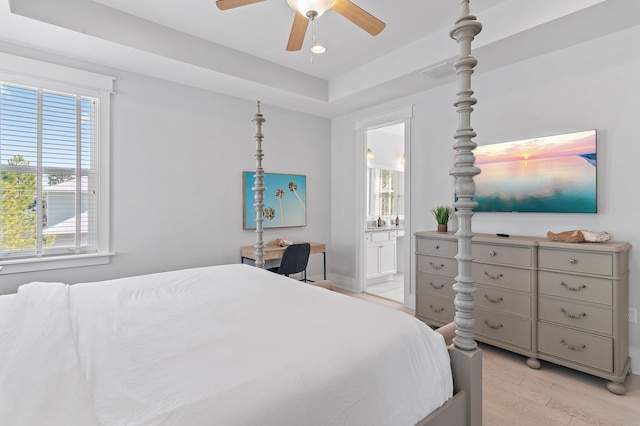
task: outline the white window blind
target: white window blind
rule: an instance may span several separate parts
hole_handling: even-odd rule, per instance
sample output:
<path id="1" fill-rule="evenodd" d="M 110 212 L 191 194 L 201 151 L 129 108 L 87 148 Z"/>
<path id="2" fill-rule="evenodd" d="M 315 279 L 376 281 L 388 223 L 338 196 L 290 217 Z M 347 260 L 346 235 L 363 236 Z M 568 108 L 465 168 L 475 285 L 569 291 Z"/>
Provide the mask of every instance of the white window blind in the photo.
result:
<path id="1" fill-rule="evenodd" d="M 0 170 L 1 174 L 0 231 L 0 259 L 28 258 L 87 253 L 94 253 L 98 250 L 97 179 L 97 152 L 100 99 L 72 93 L 64 93 L 43 88 L 2 82 L 0 88 Z"/>

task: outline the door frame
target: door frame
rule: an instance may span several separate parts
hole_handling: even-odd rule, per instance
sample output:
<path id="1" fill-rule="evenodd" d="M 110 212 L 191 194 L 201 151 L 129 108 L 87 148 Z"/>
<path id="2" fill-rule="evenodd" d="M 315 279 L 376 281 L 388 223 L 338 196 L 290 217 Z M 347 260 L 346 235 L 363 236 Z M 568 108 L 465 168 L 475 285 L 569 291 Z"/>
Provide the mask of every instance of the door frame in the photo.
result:
<path id="1" fill-rule="evenodd" d="M 415 278 L 412 267 L 411 247 L 413 246 L 413 234 L 411 228 L 411 210 L 410 206 L 411 194 L 411 122 L 414 105 L 409 105 L 355 121 L 357 166 L 359 171 L 356 175 L 356 224 L 357 228 L 355 245 L 356 249 L 356 268 L 355 275 L 357 292 L 365 292 L 366 272 L 366 243 L 365 238 L 367 189 L 365 189 L 367 169 L 366 152 L 367 146 L 366 131 L 404 122 L 405 184 L 405 190 L 404 205 L 405 209 L 404 228 L 405 233 L 403 249 L 404 271 L 404 305 L 413 309 L 415 304 L 414 299 Z"/>

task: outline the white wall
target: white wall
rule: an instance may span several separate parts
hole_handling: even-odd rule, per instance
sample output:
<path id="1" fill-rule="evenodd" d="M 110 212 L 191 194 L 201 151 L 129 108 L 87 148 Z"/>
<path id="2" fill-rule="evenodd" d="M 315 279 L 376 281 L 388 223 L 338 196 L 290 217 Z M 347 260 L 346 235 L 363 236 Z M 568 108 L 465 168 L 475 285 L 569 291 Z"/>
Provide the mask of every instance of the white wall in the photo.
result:
<path id="1" fill-rule="evenodd" d="M 616 239 L 630 242 L 634 247 L 630 254 L 630 306 L 640 308 L 640 229 L 635 214 L 640 208 L 640 199 L 634 174 L 640 154 L 636 122 L 640 114 L 640 91 L 635 70 L 640 68 L 640 56 L 636 54 L 640 27 L 634 28 L 489 72 L 482 73 L 482 57 L 471 83 L 479 100 L 472 117 L 472 124 L 478 135 L 475 141 L 481 144 L 596 128 L 598 132 L 598 215 L 562 214 L 517 214 L 477 213 L 473 219 L 473 231 L 480 232 L 544 236 L 548 230 L 557 231 L 574 229 L 605 230 L 612 233 Z M 355 150 L 354 125 L 356 120 L 415 103 L 412 127 L 411 168 L 412 197 L 411 204 L 412 230 L 434 229 L 435 223 L 428 210 L 435 205 L 452 202 L 452 178 L 448 176 L 453 157 L 451 145 L 458 117 L 452 105 L 458 85 L 452 84 L 332 120 L 332 127 L 332 267 L 335 281 L 354 289 L 357 231 L 355 227 Z M 640 325 L 629 324 L 631 358 L 640 359 Z M 452 53 L 457 48 L 452 40 Z"/>
<path id="2" fill-rule="evenodd" d="M 242 230 L 242 170 L 255 170 L 255 125 L 250 121 L 256 109 L 256 103 L 125 72 L 81 63 L 25 49 L 11 48 L 9 52 L 116 76 L 115 93 L 112 97 L 111 160 L 111 248 L 116 254 L 108 266 L 46 271 L 40 273 L 0 275 L 0 293 L 12 292 L 20 284 L 35 280 L 74 282 L 90 281 L 195 266 L 240 262 L 240 246 L 254 244 L 255 232 Z M 266 172 L 302 174 L 307 176 L 307 227 L 266 230 L 264 236 L 265 242 L 281 237 L 293 240 L 309 240 L 329 243 L 330 226 L 329 203 L 330 120 L 262 104 L 266 122 L 263 127 Z M 309 273 L 316 276 L 322 273 L 322 256 L 312 255 Z"/>

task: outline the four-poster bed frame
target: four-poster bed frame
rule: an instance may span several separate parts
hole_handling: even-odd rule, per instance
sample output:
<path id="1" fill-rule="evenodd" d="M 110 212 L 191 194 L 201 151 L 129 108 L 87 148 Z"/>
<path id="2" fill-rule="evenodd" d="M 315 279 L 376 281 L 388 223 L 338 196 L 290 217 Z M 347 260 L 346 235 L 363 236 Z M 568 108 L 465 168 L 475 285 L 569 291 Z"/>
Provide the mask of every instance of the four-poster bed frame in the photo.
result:
<path id="1" fill-rule="evenodd" d="M 462 11 L 461 16 L 455 23 L 450 35 L 458 43 L 459 55 L 454 65 L 459 79 L 459 90 L 454 105 L 457 109 L 459 123 L 453 146 L 455 151 L 454 166 L 449 172 L 454 178 L 454 184 L 457 200 L 454 204 L 457 210 L 458 230 L 456 234 L 458 238 L 458 274 L 453 289 L 458 293 L 455 299 L 456 313 L 454 322 L 440 329 L 447 341 L 456 330 L 449 349 L 452 365 L 454 385 L 454 395 L 448 402 L 421 421 L 418 425 L 455 425 L 462 424 L 478 426 L 482 425 L 482 356 L 473 337 L 474 319 L 473 313 L 474 303 L 473 294 L 476 289 L 471 276 L 471 240 L 473 236 L 471 226 L 473 210 L 478 204 L 472 200 L 475 189 L 473 177 L 481 172 L 474 164 L 473 149 L 477 146 L 471 139 L 477 135 L 471 126 L 470 119 L 473 106 L 476 102 L 471 87 L 471 76 L 478 61 L 471 55 L 471 43 L 483 27 L 470 12 L 469 0 L 461 0 Z M 266 121 L 260 110 L 260 102 L 252 120 L 256 126 L 256 168 L 254 189 L 255 193 L 256 225 L 256 266 L 263 269 L 263 214 L 264 171 L 262 167 L 263 152 L 262 147 L 262 124 Z"/>
<path id="2" fill-rule="evenodd" d="M 438 330 L 445 339 L 408 315 L 320 289 L 304 286 L 281 276 L 244 265 L 219 265 L 75 284 L 35 282 L 21 286 L 18 293 L 0 296 L 0 405 L 0 424 L 191 424 L 255 424 L 279 426 L 283 424 L 367 424 L 412 423 L 431 426 L 482 425 L 481 399 L 482 357 L 474 338 L 474 285 L 471 278 L 471 218 L 473 214 L 474 175 L 480 172 L 474 165 L 474 133 L 469 120 L 475 100 L 469 83 L 476 61 L 471 55 L 471 43 L 482 27 L 469 12 L 469 0 L 462 0 L 462 15 L 450 33 L 459 45 L 459 59 L 454 63 L 461 83 L 455 102 L 460 124 L 455 136 L 455 162 L 450 174 L 455 178 L 459 224 L 455 307 L 457 311 L 454 321 Z M 254 185 L 256 216 L 256 267 L 264 268 L 263 224 L 264 188 L 262 124 L 266 121 L 258 104 L 255 116 L 256 168 Z"/>

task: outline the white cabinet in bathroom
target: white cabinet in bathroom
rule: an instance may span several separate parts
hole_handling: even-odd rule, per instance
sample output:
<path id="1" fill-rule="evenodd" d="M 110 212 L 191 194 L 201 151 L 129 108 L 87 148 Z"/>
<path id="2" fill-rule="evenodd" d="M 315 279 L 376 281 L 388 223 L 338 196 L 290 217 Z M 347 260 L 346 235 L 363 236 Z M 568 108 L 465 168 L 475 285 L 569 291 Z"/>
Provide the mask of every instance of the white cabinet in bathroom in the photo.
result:
<path id="1" fill-rule="evenodd" d="M 389 276 L 396 273 L 397 269 L 397 253 L 396 242 L 397 230 L 392 229 L 390 230 L 379 230 L 367 231 L 366 235 L 367 271 L 367 279 L 372 279 Z"/>

